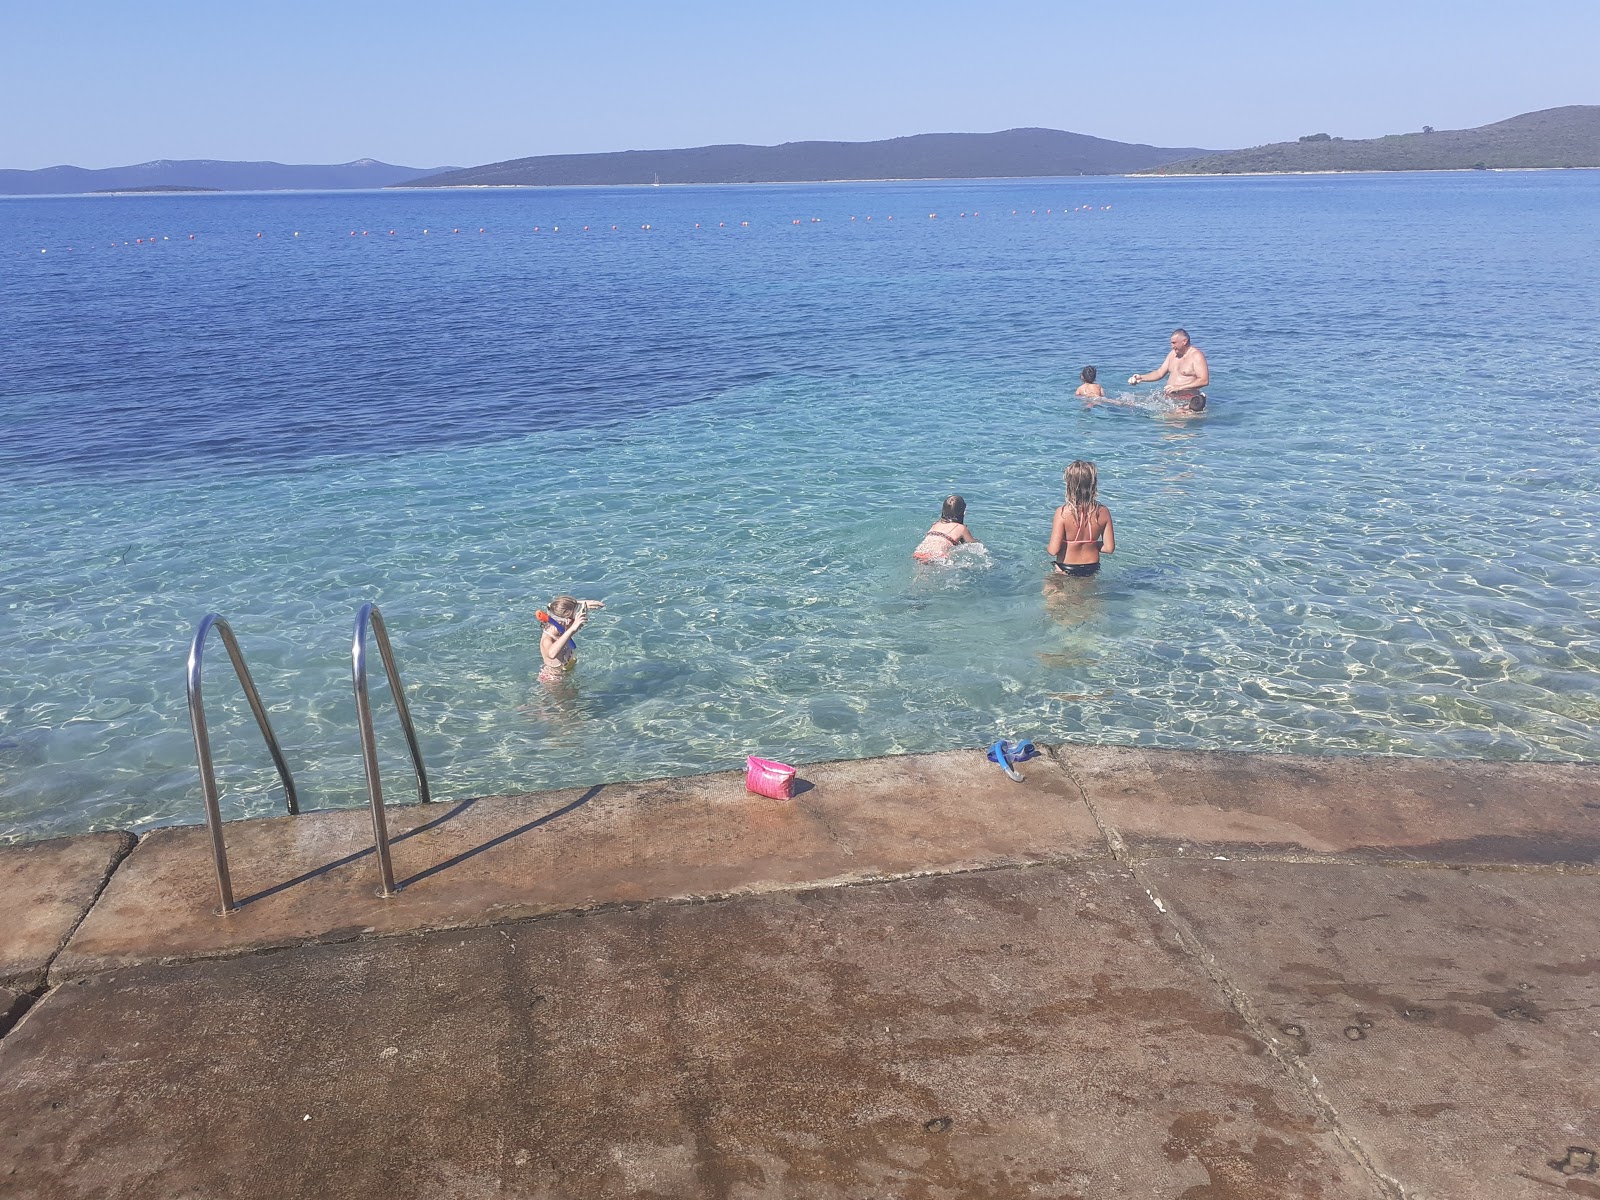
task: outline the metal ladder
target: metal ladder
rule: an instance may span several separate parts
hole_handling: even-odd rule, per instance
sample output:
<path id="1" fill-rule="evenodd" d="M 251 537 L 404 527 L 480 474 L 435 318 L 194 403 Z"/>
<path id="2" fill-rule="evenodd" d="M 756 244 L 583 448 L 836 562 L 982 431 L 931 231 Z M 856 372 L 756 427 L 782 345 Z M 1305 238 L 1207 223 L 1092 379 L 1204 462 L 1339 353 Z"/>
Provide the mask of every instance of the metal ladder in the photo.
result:
<path id="1" fill-rule="evenodd" d="M 368 601 L 358 612 L 352 646 L 352 673 L 377 857 L 380 870 L 381 896 L 393 896 L 397 891 L 392 868 L 378 760 L 367 685 L 366 654 L 366 636 L 369 625 L 374 635 L 409 749 L 417 784 L 419 803 L 429 803 L 430 791 L 403 685 L 381 614 L 375 605 Z"/>
<path id="2" fill-rule="evenodd" d="M 287 811 L 291 816 L 299 813 L 299 807 L 292 777 L 234 634 L 226 620 L 212 612 L 202 619 L 192 642 L 187 662 L 187 691 L 190 720 L 199 768 L 206 819 L 211 841 L 221 912 L 225 914 L 236 911 L 223 836 L 218 793 L 202 696 L 202 664 L 208 634 L 214 627 L 221 637 L 257 724 L 262 733 L 284 788 Z"/>
<path id="3" fill-rule="evenodd" d="M 228 865 L 201 685 L 203 657 L 208 634 L 214 628 L 219 632 L 284 787 L 287 812 L 296 816 L 300 811 L 292 777 L 235 637 L 228 623 L 215 612 L 202 619 L 191 645 L 187 670 L 188 702 L 222 914 L 237 911 Z M 397 894 L 391 859 L 367 679 L 366 641 L 369 628 L 373 632 L 405 735 L 417 782 L 419 803 L 429 803 L 430 790 L 404 688 L 380 611 L 370 602 L 358 611 L 352 648 L 352 675 L 380 878 L 380 894 L 387 897 Z"/>

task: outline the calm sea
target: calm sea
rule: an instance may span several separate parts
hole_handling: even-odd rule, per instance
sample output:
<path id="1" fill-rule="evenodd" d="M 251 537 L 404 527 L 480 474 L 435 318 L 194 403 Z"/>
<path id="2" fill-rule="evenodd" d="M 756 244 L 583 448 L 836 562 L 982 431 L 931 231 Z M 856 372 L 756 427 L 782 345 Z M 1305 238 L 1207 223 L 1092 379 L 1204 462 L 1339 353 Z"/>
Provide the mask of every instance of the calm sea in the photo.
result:
<path id="1" fill-rule="evenodd" d="M 0 839 L 200 819 L 183 684 L 184 655 L 199 618 L 220 611 L 236 629 L 308 807 L 359 804 L 364 795 L 348 666 L 354 612 L 372 599 L 388 619 L 438 798 L 729 768 L 752 752 L 795 762 L 983 744 L 1002 734 L 1109 744 L 1558 760 L 1600 758 L 1600 484 L 1594 299 L 1600 294 L 1600 172 L 1162 181 L 1100 179 L 815 186 L 0 199 Z M 1045 587 L 1043 547 L 1068 461 L 1096 460 L 1119 551 L 1086 586 Z M 210 648 L 206 688 L 227 816 L 268 813 L 279 803 L 275 779 L 219 646 Z M 1122 379 L 1155 366 L 1179 323 L 1212 359 L 1211 410 L 1184 423 Z M 555 693 L 538 683 L 536 608 L 568 590 L 608 602 L 583 635 L 575 686 Z M 953 490 L 989 551 L 948 569 L 914 569 L 908 554 Z M 379 692 L 379 734 L 391 798 L 409 795 L 408 768 L 388 697 Z M 1085 363 L 1136 406 L 1087 409 L 1071 395 Z"/>

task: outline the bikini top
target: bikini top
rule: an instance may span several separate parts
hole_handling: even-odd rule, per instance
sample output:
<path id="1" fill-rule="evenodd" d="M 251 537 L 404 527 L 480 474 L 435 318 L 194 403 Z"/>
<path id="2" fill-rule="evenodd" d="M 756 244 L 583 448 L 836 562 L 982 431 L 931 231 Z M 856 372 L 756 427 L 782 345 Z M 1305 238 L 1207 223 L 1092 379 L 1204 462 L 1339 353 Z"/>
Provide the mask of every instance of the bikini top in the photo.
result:
<path id="1" fill-rule="evenodd" d="M 1101 507 L 1097 502 L 1088 512 L 1086 516 L 1081 518 L 1078 531 L 1081 533 L 1086 523 L 1091 532 Z M 1087 538 L 1070 538 L 1064 543 L 1068 546 L 1077 545 L 1101 544 L 1103 538 L 1099 536 Z M 1063 505 L 1059 511 L 1065 512 L 1067 506 Z"/>
<path id="2" fill-rule="evenodd" d="M 961 544 L 959 540 L 940 530 L 931 528 L 925 536 L 937 536 L 942 538 L 953 546 Z"/>

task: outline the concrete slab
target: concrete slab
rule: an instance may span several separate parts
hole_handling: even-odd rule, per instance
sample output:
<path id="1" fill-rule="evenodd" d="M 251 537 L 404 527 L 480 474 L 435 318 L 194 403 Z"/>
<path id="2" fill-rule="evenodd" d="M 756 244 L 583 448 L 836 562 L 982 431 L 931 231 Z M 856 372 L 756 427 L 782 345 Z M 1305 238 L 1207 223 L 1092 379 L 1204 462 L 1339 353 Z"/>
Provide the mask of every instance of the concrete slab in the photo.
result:
<path id="1" fill-rule="evenodd" d="M 0 847 L 0 912 L 7 914 L 0 924 L 0 984 L 23 992 L 43 985 L 47 966 L 89 908 L 113 869 L 135 844 L 132 834 L 111 832 Z"/>
<path id="2" fill-rule="evenodd" d="M 746 793 L 741 774 L 725 774 L 390 810 L 398 897 L 381 898 L 365 809 L 230 823 L 226 836 L 239 912 L 218 916 L 207 834 L 200 827 L 157 830 L 144 837 L 53 967 L 52 979 L 148 961 L 168 961 L 379 933 L 478 925 L 560 911 L 1105 855 L 1104 842 L 1074 783 L 1048 759 L 1030 765 L 1026 784 L 1012 783 L 977 750 L 943 754 L 823 764 L 803 769 L 804 790 L 788 803 Z"/>
<path id="3" fill-rule="evenodd" d="M 1214 854 L 1339 855 L 1448 863 L 1537 863 L 1600 867 L 1600 765 L 1170 751 L 1068 746 L 1058 751 L 1101 819 L 1117 830 L 1131 853 L 1138 857 L 1209 856 Z"/>
<path id="4" fill-rule="evenodd" d="M 8 1195 L 23 1200 L 70 1198 L 522 1197 L 543 1200 L 624 1197 L 1098 1199 L 1161 1196 L 1211 1200 L 1370 1199 L 1383 1193 L 1235 1014 L 1123 868 L 1100 860 L 600 913 L 88 976 L 53 990 L 0 1045 L 0 1125 Z"/>
<path id="5" fill-rule="evenodd" d="M 1600 1074 L 1600 876 L 1549 872 L 1433 870 L 1395 866 L 1165 861 L 1144 866 L 1159 895 L 1188 922 L 1224 974 L 1315 1077 L 1345 1127 L 1414 1200 L 1512 1200 L 1560 1195 L 1600 1197 Z"/>

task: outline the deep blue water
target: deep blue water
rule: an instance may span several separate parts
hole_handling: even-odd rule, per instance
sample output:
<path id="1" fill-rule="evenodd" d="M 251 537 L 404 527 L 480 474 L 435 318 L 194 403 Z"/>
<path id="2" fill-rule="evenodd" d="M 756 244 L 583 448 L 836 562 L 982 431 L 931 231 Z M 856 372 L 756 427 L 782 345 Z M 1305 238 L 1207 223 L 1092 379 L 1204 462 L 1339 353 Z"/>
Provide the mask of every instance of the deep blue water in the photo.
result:
<path id="1" fill-rule="evenodd" d="M 198 819 L 198 791 L 183 702 L 182 661 L 198 618 L 217 610 L 234 622 L 309 805 L 358 803 L 362 783 L 348 677 L 349 623 L 362 600 L 379 600 L 393 632 L 440 796 L 737 766 L 747 751 L 796 760 L 977 744 L 1003 733 L 1154 745 L 1593 760 L 1600 579 L 1593 312 L 1600 287 L 1600 173 L 1172 180 L 1089 179 L 879 185 L 0 199 L 0 548 L 8 580 L 0 615 L 0 837 Z M 1077 456 L 1097 460 L 1120 548 L 1089 587 L 1046 589 L 1039 566 L 1063 466 Z M 217 646 L 207 665 L 228 815 L 270 811 L 276 789 Z M 1212 359 L 1211 411 L 1186 423 L 1120 380 L 1157 365 L 1172 326 L 1184 324 Z M 604 596 L 570 693 L 540 687 L 533 609 L 565 590 Z M 963 492 L 989 553 L 952 570 L 914 572 L 907 556 L 949 489 Z M 1085 362 L 1138 407 L 1085 409 L 1071 394 Z M 406 777 L 390 718 L 382 730 L 396 796 Z"/>

